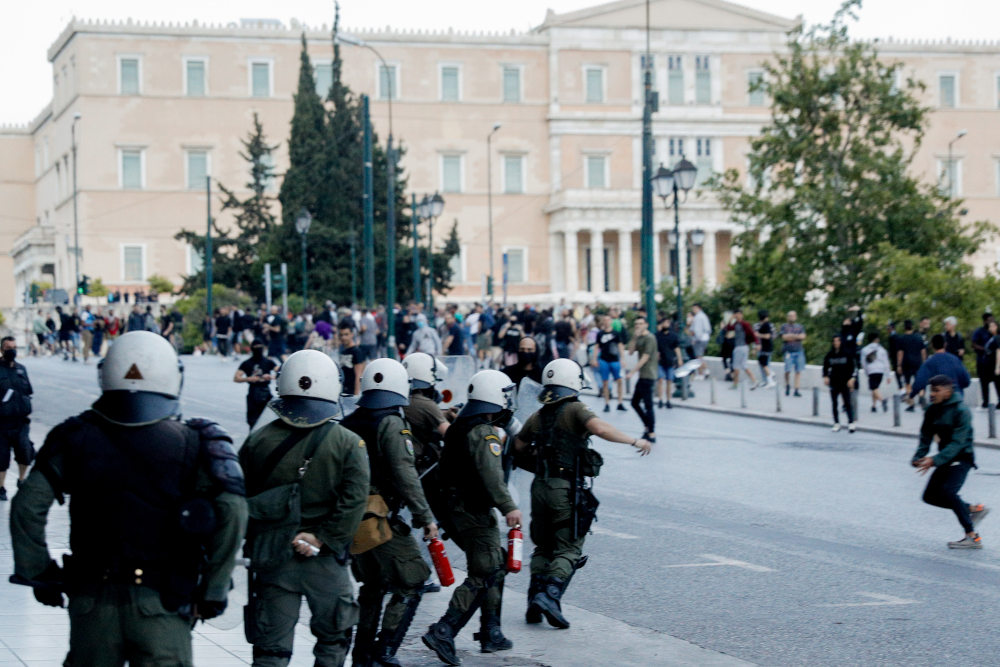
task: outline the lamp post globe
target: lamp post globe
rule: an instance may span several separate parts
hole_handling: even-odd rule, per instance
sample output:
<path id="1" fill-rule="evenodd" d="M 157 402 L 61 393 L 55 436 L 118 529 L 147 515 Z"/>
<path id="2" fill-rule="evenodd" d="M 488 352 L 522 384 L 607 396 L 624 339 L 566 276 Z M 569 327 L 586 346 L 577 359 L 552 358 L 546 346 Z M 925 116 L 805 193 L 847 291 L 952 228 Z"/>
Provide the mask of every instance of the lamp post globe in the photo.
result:
<path id="1" fill-rule="evenodd" d="M 655 175 L 652 180 L 658 196 L 664 200 L 673 192 L 674 178 L 673 173 L 661 163 Z"/>
<path id="2" fill-rule="evenodd" d="M 679 189 L 687 193 L 694 186 L 697 173 L 697 167 L 685 158 L 682 158 L 675 166 L 673 170 L 673 175 Z"/>
<path id="3" fill-rule="evenodd" d="M 430 205 L 431 209 L 430 214 L 431 218 L 436 218 L 440 216 L 443 211 L 444 201 L 443 197 L 438 193 L 436 192 L 430 200 Z"/>

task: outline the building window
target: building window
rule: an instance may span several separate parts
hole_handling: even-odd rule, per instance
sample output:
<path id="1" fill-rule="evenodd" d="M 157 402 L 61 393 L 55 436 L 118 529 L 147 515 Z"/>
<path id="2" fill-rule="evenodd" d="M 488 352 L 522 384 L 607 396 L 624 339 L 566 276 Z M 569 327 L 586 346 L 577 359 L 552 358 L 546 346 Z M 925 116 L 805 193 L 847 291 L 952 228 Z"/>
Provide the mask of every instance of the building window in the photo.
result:
<path id="1" fill-rule="evenodd" d="M 957 104 L 957 76 L 954 74 L 941 74 L 939 77 L 939 106 L 942 108 L 955 108 Z"/>
<path id="2" fill-rule="evenodd" d="M 679 160 L 684 157 L 684 138 L 670 138 L 668 142 L 668 148 L 671 167 Z"/>
<path id="3" fill-rule="evenodd" d="M 440 67 L 440 100 L 446 102 L 458 102 L 460 99 L 460 68 L 456 65 L 446 65 Z"/>
<path id="4" fill-rule="evenodd" d="M 460 246 L 459 250 L 449 261 L 449 266 L 452 276 L 452 281 L 455 283 L 466 283 L 466 278 L 463 271 L 464 265 L 465 246 Z"/>
<path id="5" fill-rule="evenodd" d="M 1000 74 L 998 74 L 995 79 L 995 84 L 996 106 L 998 108 L 1000 108 Z"/>
<path id="6" fill-rule="evenodd" d="M 711 104 L 711 80 L 710 57 L 706 55 L 695 57 L 695 104 Z"/>
<path id="7" fill-rule="evenodd" d="M 697 169 L 696 178 L 696 186 L 701 185 L 712 176 L 713 172 L 712 147 L 711 139 L 705 138 L 699 138 L 695 140 L 696 147 L 695 164 Z"/>
<path id="8" fill-rule="evenodd" d="M 957 158 L 951 159 L 943 158 L 938 160 L 938 188 L 943 196 L 957 197 L 961 196 L 962 190 L 962 171 L 961 159 Z"/>
<path id="9" fill-rule="evenodd" d="M 517 103 L 521 102 L 521 69 L 516 66 L 503 66 L 503 102 L 508 103 Z"/>
<path id="10" fill-rule="evenodd" d="M 63 176 L 60 162 L 57 161 L 55 164 L 55 168 L 57 181 L 57 193 L 60 197 L 62 195 L 64 187 L 63 182 Z"/>
<path id="11" fill-rule="evenodd" d="M 522 247 L 516 247 L 512 248 L 505 248 L 504 253 L 506 260 L 507 279 L 508 283 L 523 283 L 527 281 L 527 249 Z"/>
<path id="12" fill-rule="evenodd" d="M 332 86 L 333 77 L 332 68 L 332 63 L 317 63 L 314 67 L 315 90 L 318 96 L 325 101 Z"/>
<path id="13" fill-rule="evenodd" d="M 185 59 L 185 95 L 191 97 L 204 97 L 207 93 L 207 61 L 203 59 L 192 59 Z"/>
<path id="14" fill-rule="evenodd" d="M 143 162 L 143 153 L 142 149 L 120 149 L 120 184 L 123 189 L 142 189 L 144 185 Z"/>
<path id="15" fill-rule="evenodd" d="M 251 71 L 250 90 L 252 97 L 261 98 L 267 98 L 272 96 L 272 63 L 268 60 L 258 60 L 256 61 L 251 61 L 250 67 Z"/>
<path id="16" fill-rule="evenodd" d="M 585 67 L 585 98 L 587 103 L 603 103 L 605 99 L 604 82 L 604 68 L 600 67 Z"/>
<path id="17" fill-rule="evenodd" d="M 141 245 L 122 245 L 122 279 L 127 282 L 143 282 L 145 279 L 145 268 L 144 263 L 145 247 Z"/>
<path id="18" fill-rule="evenodd" d="M 193 246 L 188 245 L 187 248 L 187 275 L 193 275 L 199 273 L 204 267 L 204 261 L 203 252 L 199 251 Z"/>
<path id="19" fill-rule="evenodd" d="M 763 72 L 759 71 L 751 71 L 747 73 L 748 87 L 748 100 L 749 106 L 758 107 L 766 105 L 766 98 L 763 90 L 755 87 L 759 85 L 763 80 Z"/>
<path id="20" fill-rule="evenodd" d="M 462 155 L 441 155 L 441 188 L 444 193 L 459 193 L 463 191 L 462 174 Z"/>
<path id="21" fill-rule="evenodd" d="M 268 175 L 264 179 L 264 188 L 266 192 L 273 193 L 277 191 L 277 180 L 275 170 L 275 163 L 273 153 L 269 151 L 261 155 L 261 164 L 265 166 Z"/>
<path id="22" fill-rule="evenodd" d="M 119 93 L 122 95 L 140 95 L 140 59 L 137 57 L 119 57 Z"/>
<path id="23" fill-rule="evenodd" d="M 206 186 L 206 178 L 210 175 L 209 164 L 209 155 L 207 150 L 201 149 L 191 149 L 186 151 L 186 179 L 187 189 L 192 190 L 203 190 Z"/>
<path id="24" fill-rule="evenodd" d="M 394 100 L 398 99 L 398 67 L 395 65 L 384 65 L 378 64 L 378 99 L 383 100 Z"/>
<path id="25" fill-rule="evenodd" d="M 607 156 L 603 155 L 585 155 L 586 175 L 586 188 L 604 188 L 608 187 L 607 163 Z"/>
<path id="26" fill-rule="evenodd" d="M 503 155 L 504 192 L 510 194 L 522 194 L 524 190 L 523 170 L 524 156 L 520 155 Z"/>
<path id="27" fill-rule="evenodd" d="M 680 105 L 684 103 L 684 76 L 682 66 L 682 56 L 674 55 L 667 58 L 668 66 L 668 103 L 672 105 Z"/>

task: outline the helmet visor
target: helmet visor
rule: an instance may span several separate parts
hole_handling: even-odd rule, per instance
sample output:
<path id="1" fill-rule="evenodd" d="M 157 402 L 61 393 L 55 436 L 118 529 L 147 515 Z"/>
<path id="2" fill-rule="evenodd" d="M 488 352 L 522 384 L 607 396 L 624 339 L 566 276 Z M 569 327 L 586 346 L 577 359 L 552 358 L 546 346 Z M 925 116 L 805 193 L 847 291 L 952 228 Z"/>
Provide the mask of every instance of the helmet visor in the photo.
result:
<path id="1" fill-rule="evenodd" d="M 559 385 L 549 385 L 544 388 L 538 397 L 539 402 L 546 404 L 552 404 L 567 398 L 578 396 L 578 391 Z"/>
<path id="2" fill-rule="evenodd" d="M 284 422 L 294 427 L 305 428 L 316 426 L 332 418 L 339 416 L 340 411 L 336 403 L 322 399 L 294 396 L 274 398 L 268 405 Z"/>
<path id="3" fill-rule="evenodd" d="M 101 397 L 91 406 L 93 410 L 108 421 L 127 426 L 139 426 L 151 424 L 180 414 L 180 404 L 178 398 L 152 392 L 121 390 L 110 390 L 102 393 Z"/>

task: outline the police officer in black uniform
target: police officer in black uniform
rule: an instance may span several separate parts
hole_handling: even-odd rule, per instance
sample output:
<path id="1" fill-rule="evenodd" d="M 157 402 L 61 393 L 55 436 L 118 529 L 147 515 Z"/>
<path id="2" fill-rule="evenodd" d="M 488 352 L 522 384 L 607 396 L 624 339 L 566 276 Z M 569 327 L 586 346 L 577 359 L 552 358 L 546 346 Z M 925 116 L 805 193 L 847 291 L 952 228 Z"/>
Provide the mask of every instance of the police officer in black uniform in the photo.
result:
<path id="1" fill-rule="evenodd" d="M 34 450 L 29 438 L 29 416 L 31 412 L 31 396 L 33 392 L 25 367 L 15 361 L 17 351 L 16 340 L 8 335 L 0 340 L 0 347 L 2 354 L 0 361 L 0 501 L 6 501 L 8 497 L 4 484 L 12 449 L 19 470 L 18 487 L 22 484 L 34 455 Z"/>
<path id="2" fill-rule="evenodd" d="M 94 667 L 152 664 L 192 666 L 191 631 L 193 620 L 213 618 L 225 610 L 236 552 L 245 532 L 247 516 L 242 473 L 229 437 L 221 427 L 207 420 L 178 420 L 182 370 L 172 345 L 159 335 L 143 331 L 124 334 L 112 346 L 98 369 L 102 395 L 87 411 L 60 424 L 50 432 L 33 469 L 12 503 L 10 521 L 14 558 L 12 582 L 32 586 L 37 601 L 61 608 L 69 595 L 70 649 L 64 665 Z M 70 495 L 70 555 L 64 556 L 62 568 L 52 559 L 46 546 L 45 525 L 53 501 L 63 502 Z"/>

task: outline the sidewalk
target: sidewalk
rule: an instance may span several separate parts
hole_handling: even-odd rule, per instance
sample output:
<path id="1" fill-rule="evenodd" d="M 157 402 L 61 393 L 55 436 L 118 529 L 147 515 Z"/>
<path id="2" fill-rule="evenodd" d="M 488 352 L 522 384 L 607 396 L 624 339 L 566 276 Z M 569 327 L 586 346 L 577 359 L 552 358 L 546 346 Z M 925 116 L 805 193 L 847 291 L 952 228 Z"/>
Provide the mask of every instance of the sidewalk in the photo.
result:
<path id="1" fill-rule="evenodd" d="M 801 397 L 785 396 L 783 364 L 771 364 L 777 383 L 776 387 L 751 390 L 748 382 L 741 380 L 740 389 L 732 390 L 732 383 L 724 381 L 725 374 L 719 358 L 706 358 L 710 374 L 708 380 L 699 380 L 690 375 L 689 387 L 694 396 L 686 400 L 671 398 L 674 408 L 678 407 L 825 426 L 829 428 L 833 424 L 830 392 L 822 383 L 821 368 L 817 366 L 808 366 L 801 379 Z M 888 399 L 888 412 L 879 405 L 877 412 L 871 412 L 872 402 L 866 376 L 861 373 L 861 390 L 855 392 L 857 411 L 855 417 L 858 431 L 895 435 L 912 439 L 915 444 L 924 413 L 918 404 L 914 412 L 905 412 L 906 404 L 902 402 L 899 408 L 899 426 L 894 426 L 893 392 L 898 390 L 888 379 L 882 383 L 882 395 Z M 966 394 L 966 403 L 972 412 L 975 442 L 976 446 L 1000 449 L 1000 440 L 989 437 L 989 412 L 979 409 L 980 401 L 978 381 L 974 379 Z M 759 367 L 755 361 L 749 366 L 756 378 L 760 379 Z M 847 419 L 841 408 L 841 423 L 846 433 Z"/>

